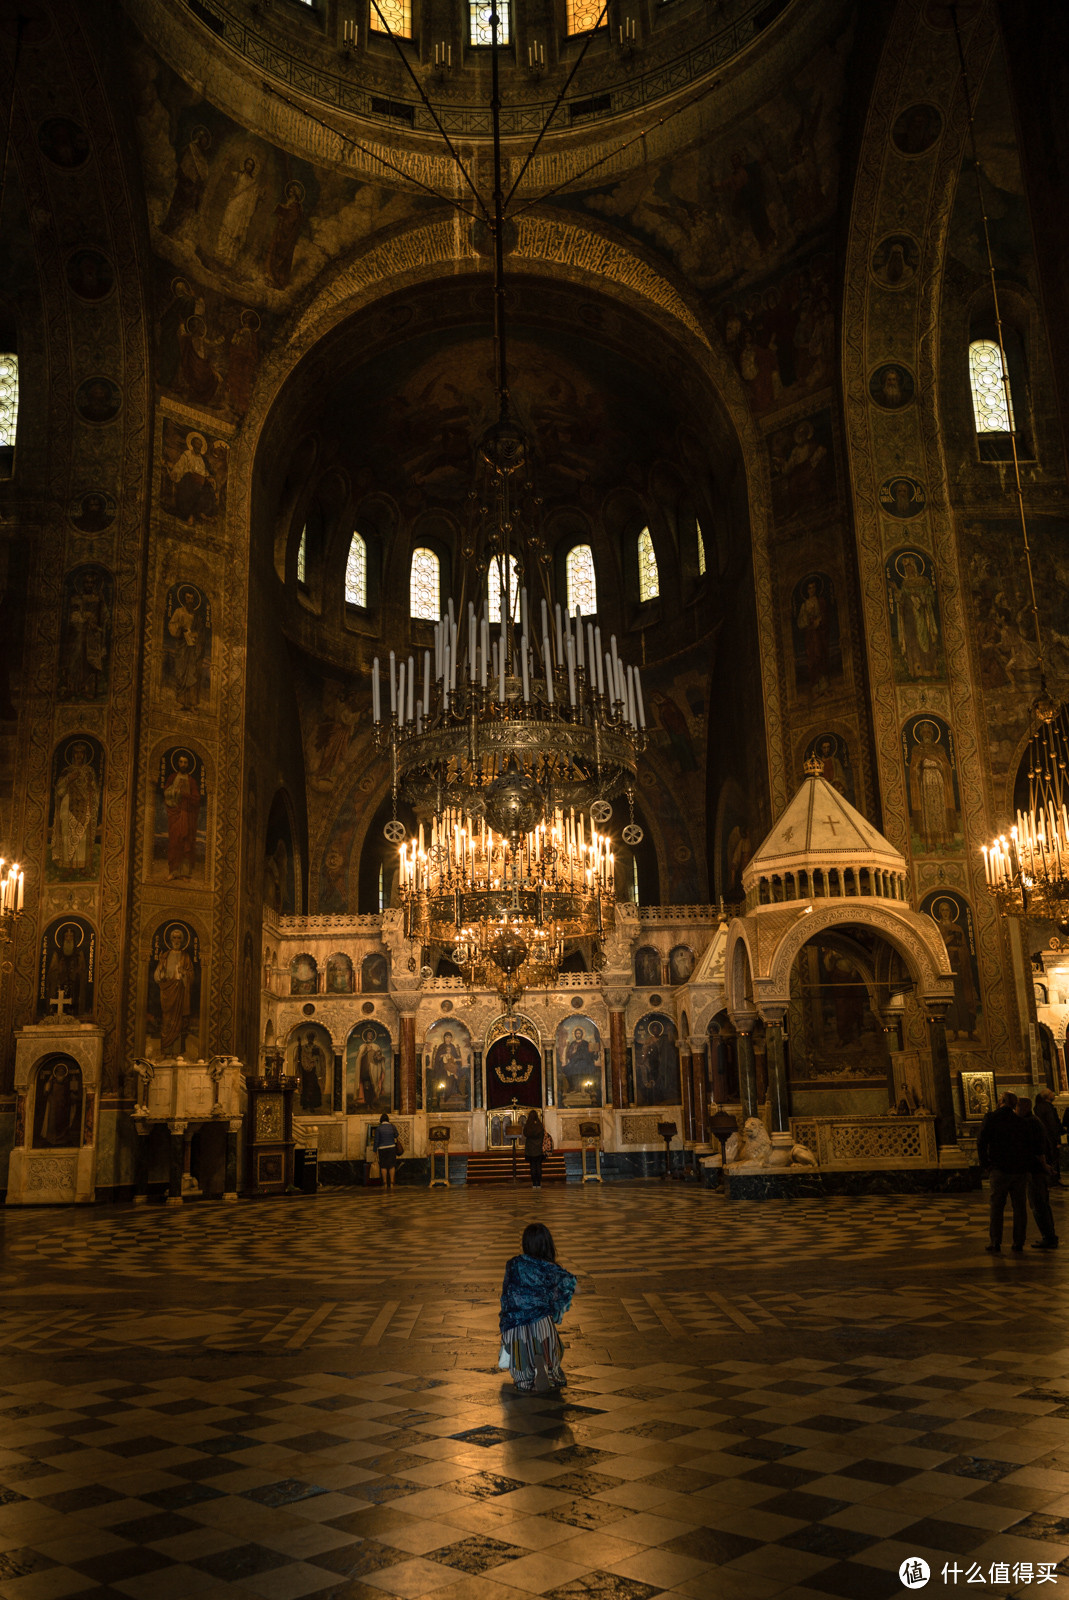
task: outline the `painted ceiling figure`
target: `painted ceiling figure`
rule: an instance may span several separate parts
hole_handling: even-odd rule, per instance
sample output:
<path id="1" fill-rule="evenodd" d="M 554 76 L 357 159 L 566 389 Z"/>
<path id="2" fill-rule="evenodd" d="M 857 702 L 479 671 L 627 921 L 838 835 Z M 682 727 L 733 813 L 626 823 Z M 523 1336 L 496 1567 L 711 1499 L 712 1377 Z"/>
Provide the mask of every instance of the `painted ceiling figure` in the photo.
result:
<path id="1" fill-rule="evenodd" d="M 154 980 L 158 987 L 161 1013 L 161 1028 L 160 1045 L 161 1055 L 166 1057 L 180 1052 L 183 1046 L 186 1022 L 190 1013 L 194 971 L 192 961 L 185 947 L 186 935 L 181 927 L 171 927 L 166 935 L 167 947 L 161 954 L 155 968 Z"/>
<path id="2" fill-rule="evenodd" d="M 91 868 L 95 838 L 99 791 L 96 774 L 90 759 L 91 749 L 84 741 L 75 741 L 68 749 L 65 765 L 56 780 L 54 791 L 54 820 L 52 832 L 52 857 L 55 864 L 66 871 L 88 872 Z"/>
<path id="3" fill-rule="evenodd" d="M 168 835 L 168 877 L 173 880 L 190 879 L 195 871 L 197 830 L 201 805 L 201 792 L 190 756 L 182 751 L 175 759 L 174 771 L 164 790 Z"/>

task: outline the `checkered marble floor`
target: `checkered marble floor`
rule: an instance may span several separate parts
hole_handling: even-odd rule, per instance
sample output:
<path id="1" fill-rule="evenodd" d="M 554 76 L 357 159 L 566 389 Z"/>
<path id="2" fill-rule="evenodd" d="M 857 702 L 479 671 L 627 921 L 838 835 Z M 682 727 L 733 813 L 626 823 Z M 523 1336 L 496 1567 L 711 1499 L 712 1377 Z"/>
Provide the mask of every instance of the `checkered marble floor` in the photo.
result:
<path id="1" fill-rule="evenodd" d="M 665 1594 L 695 1600 L 878 1600 L 904 1593 L 900 1563 L 918 1557 L 931 1567 L 928 1594 L 1025 1595 L 1069 1586 L 1069 1342 L 1064 1333 L 1065 1273 L 1060 1256 L 985 1257 L 983 1197 L 852 1200 L 741 1207 L 678 1185 L 603 1190 L 350 1193 L 234 1208 L 4 1212 L 0 1361 L 0 1600 L 218 1600 L 222 1597 L 479 1600 L 652 1600 Z M 582 1286 L 564 1327 L 570 1383 L 563 1396 L 518 1397 L 496 1368 L 496 1286 L 523 1223 L 538 1215 L 548 1222 Z"/>

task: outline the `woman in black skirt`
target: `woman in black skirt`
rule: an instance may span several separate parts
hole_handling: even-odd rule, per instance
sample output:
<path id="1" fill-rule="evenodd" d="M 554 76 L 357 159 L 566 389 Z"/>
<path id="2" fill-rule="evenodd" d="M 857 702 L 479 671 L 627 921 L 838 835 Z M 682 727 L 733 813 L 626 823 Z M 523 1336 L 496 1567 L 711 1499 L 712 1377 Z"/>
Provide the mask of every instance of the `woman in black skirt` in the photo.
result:
<path id="1" fill-rule="evenodd" d="M 523 1133 L 526 1159 L 530 1168 L 532 1188 L 541 1189 L 542 1168 L 544 1157 L 544 1146 L 545 1128 L 538 1111 L 532 1107 L 525 1121 Z"/>

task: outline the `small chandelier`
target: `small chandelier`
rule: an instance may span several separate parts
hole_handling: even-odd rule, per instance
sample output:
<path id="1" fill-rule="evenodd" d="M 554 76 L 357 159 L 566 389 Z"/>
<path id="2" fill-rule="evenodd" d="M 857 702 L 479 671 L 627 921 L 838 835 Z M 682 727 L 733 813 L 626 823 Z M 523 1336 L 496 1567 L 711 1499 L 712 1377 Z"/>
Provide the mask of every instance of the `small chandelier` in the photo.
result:
<path id="1" fill-rule="evenodd" d="M 570 946 L 584 940 L 596 947 L 614 923 L 614 857 L 605 832 L 616 798 L 627 795 L 629 818 L 622 837 L 633 846 L 644 836 L 633 818 L 638 755 L 645 746 L 645 712 L 639 670 L 621 660 L 614 634 L 604 641 L 600 626 L 555 600 L 529 440 L 512 415 L 506 354 L 504 229 L 506 220 L 501 164 L 497 8 L 490 4 L 494 186 L 489 224 L 494 246 L 494 358 L 498 415 L 477 446 L 459 593 L 434 625 L 433 648 L 373 663 L 372 696 L 376 742 L 390 753 L 394 816 L 383 832 L 399 848 L 401 897 L 407 936 L 456 964 L 469 982 L 499 987 L 510 1004 L 524 987 L 552 983 Z M 418 823 L 412 838 L 396 816 L 398 797 L 413 807 Z"/>
<path id="2" fill-rule="evenodd" d="M 987 885 L 1004 915 L 1063 920 L 1069 911 L 1069 711 L 1064 704 L 1056 707 L 1044 688 L 1032 708 L 1036 726 L 1026 751 L 1029 792 L 1028 810 L 1018 810 L 1016 825 L 983 849 Z"/>

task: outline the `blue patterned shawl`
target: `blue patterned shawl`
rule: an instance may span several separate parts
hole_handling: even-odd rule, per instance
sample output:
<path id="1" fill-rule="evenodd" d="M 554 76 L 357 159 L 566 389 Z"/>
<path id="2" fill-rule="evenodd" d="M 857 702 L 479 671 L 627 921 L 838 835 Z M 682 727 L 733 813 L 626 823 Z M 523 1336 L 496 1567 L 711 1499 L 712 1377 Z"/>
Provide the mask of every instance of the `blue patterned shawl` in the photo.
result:
<path id="1" fill-rule="evenodd" d="M 568 1307 L 577 1288 L 577 1277 L 552 1262 L 525 1255 L 517 1255 L 507 1262 L 501 1297 L 500 1330 L 503 1335 L 516 1327 L 534 1322 L 548 1316 L 558 1323 Z"/>

